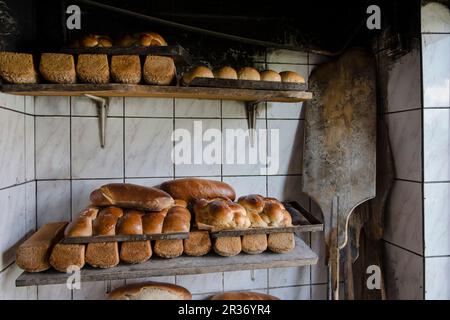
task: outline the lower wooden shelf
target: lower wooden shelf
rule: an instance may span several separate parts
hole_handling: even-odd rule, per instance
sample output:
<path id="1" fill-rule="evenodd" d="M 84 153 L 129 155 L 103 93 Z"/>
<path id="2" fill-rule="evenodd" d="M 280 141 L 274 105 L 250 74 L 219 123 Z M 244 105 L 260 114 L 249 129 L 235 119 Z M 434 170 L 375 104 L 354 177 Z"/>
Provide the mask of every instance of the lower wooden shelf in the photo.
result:
<path id="1" fill-rule="evenodd" d="M 287 254 L 277 254 L 268 251 L 257 255 L 249 255 L 242 253 L 233 257 L 222 257 L 212 253 L 202 257 L 193 257 L 183 256 L 173 259 L 164 259 L 155 257 L 144 263 L 132 265 L 126 264 L 121 264 L 117 267 L 106 269 L 99 269 L 86 267 L 81 270 L 80 278 L 80 282 L 111 280 L 131 279 L 158 276 L 163 276 L 210 273 L 217 272 L 285 267 L 292 267 L 312 265 L 317 263 L 318 257 L 301 239 L 296 237 L 296 248 Z M 23 272 L 16 280 L 16 287 L 26 286 L 59 284 L 65 284 L 70 275 L 51 269 L 44 272 L 36 273 Z"/>

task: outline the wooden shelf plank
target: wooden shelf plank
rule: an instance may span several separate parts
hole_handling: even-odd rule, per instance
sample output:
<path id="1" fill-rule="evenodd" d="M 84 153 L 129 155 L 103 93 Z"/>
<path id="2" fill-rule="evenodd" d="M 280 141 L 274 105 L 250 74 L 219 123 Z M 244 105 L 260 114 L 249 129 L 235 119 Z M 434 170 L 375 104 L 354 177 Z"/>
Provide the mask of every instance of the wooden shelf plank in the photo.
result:
<path id="1" fill-rule="evenodd" d="M 222 257 L 212 253 L 202 257 L 193 257 L 183 256 L 172 259 L 164 259 L 155 257 L 144 263 L 132 265 L 126 264 L 121 264 L 117 267 L 106 269 L 98 269 L 86 267 L 81 270 L 80 280 L 83 282 L 92 281 L 115 280 L 140 278 L 156 276 L 165 276 L 208 273 L 230 271 L 302 266 L 313 265 L 317 263 L 318 257 L 300 238 L 296 238 L 296 248 L 287 254 L 278 254 L 270 252 L 266 252 L 256 255 L 249 255 L 242 253 L 233 257 Z M 52 269 L 47 271 L 39 273 L 33 273 L 23 272 L 16 280 L 16 286 L 27 286 L 57 284 L 63 284 L 67 282 L 68 274 L 58 272 Z"/>
<path id="2" fill-rule="evenodd" d="M 312 93 L 305 91 L 253 90 L 255 89 L 242 89 L 198 87 L 162 86 L 140 85 L 114 84 L 25 84 L 18 85 L 13 84 L 4 84 L 0 87 L 2 92 L 13 94 L 35 96 L 79 96 L 85 94 L 89 94 L 98 96 L 141 97 L 172 98 L 211 99 L 248 101 L 296 102 L 300 102 L 308 100 L 312 98 Z"/>

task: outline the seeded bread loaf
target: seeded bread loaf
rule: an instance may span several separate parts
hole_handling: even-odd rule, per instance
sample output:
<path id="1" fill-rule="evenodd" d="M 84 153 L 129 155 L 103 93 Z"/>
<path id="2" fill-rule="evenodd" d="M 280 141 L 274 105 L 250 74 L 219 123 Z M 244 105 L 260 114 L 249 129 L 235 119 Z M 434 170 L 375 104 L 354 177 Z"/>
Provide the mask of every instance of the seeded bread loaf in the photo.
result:
<path id="1" fill-rule="evenodd" d="M 76 73 L 74 60 L 73 56 L 68 54 L 48 53 L 43 53 L 41 56 L 39 69 L 41 74 L 44 79 L 52 83 L 65 84 L 72 84 L 76 82 Z"/>
<path id="2" fill-rule="evenodd" d="M 33 57 L 31 54 L 8 52 L 0 52 L 0 77 L 4 80 L 9 83 L 18 84 L 33 84 L 38 82 L 38 76 L 34 66 Z"/>
<path id="3" fill-rule="evenodd" d="M 107 55 L 103 54 L 81 54 L 78 56 L 77 69 L 77 75 L 80 81 L 86 83 L 98 84 L 102 84 L 109 83 L 110 78 L 109 65 Z"/>

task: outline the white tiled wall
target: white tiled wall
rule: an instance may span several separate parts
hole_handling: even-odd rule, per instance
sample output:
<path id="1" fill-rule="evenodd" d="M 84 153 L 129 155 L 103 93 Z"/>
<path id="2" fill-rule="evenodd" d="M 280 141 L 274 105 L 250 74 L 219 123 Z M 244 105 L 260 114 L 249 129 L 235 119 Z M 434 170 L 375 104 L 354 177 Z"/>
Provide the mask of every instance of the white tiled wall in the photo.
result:
<path id="1" fill-rule="evenodd" d="M 0 99 L 0 128 L 1 134 L 0 147 L 0 201 L 1 211 L 11 214 L 0 214 L 1 224 L 8 236 L 0 237 L 1 283 L 13 288 L 15 278 L 19 272 L 13 263 L 15 246 L 28 231 L 49 221 L 69 220 L 88 204 L 90 191 L 106 183 L 124 181 L 152 186 L 176 177 L 197 176 L 226 181 L 234 186 L 239 196 L 254 193 L 300 201 L 305 207 L 310 208 L 310 199 L 300 193 L 302 152 L 304 121 L 302 104 L 269 104 L 261 103 L 258 109 L 257 128 L 279 129 L 280 133 L 280 170 L 267 176 L 264 165 L 233 165 L 207 164 L 195 165 L 173 164 L 171 158 L 172 146 L 171 135 L 174 128 L 193 130 L 194 122 L 199 121 L 204 129 L 247 128 L 245 106 L 243 102 L 178 99 L 111 98 L 106 133 L 106 147 L 101 150 L 95 105 L 85 97 L 19 97 L 1 94 Z M 185 286 L 199 299 L 224 290 L 248 290 L 273 294 L 292 299 L 326 298 L 322 288 L 326 280 L 324 265 L 312 267 L 262 270 L 179 276 L 155 280 L 175 283 Z M 12 290 L 10 297 L 24 297 L 44 299 L 103 299 L 107 291 L 124 284 L 125 280 L 86 283 L 81 290 L 68 290 L 62 285 Z M 303 53 L 284 51 L 271 51 L 267 56 L 268 67 L 278 70 L 296 70 L 306 79 L 312 68 L 323 60 Z M 323 250 L 322 236 L 314 235 L 313 244 L 318 250 Z M 226 155 L 225 142 L 218 141 L 222 154 L 217 155 L 219 160 Z M 305 241 L 310 244 L 311 238 L 306 235 Z M 138 280 L 127 280 L 131 283 Z"/>

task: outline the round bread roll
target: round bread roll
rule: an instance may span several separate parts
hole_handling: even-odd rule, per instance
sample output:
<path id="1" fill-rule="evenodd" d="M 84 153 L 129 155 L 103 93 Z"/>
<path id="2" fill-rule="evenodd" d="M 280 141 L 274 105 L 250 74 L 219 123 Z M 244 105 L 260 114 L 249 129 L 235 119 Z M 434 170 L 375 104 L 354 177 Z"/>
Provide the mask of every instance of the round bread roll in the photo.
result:
<path id="1" fill-rule="evenodd" d="M 89 34 L 81 39 L 81 47 L 91 48 L 92 47 L 111 47 L 112 45 L 112 41 L 109 37 L 101 35 L 97 35 Z"/>
<path id="2" fill-rule="evenodd" d="M 254 68 L 250 67 L 243 67 L 245 68 L 241 68 L 238 73 L 238 79 L 241 80 L 252 80 L 259 81 L 260 79 L 260 75 L 258 71 Z"/>
<path id="3" fill-rule="evenodd" d="M 190 292 L 183 287 L 172 284 L 167 283 L 155 282 L 147 282 L 141 283 L 132 284 L 120 287 L 110 292 L 108 296 L 108 300 L 191 300 L 192 296 Z"/>
<path id="4" fill-rule="evenodd" d="M 224 79 L 234 79 L 234 80 L 238 79 L 237 73 L 236 70 L 231 67 L 227 66 L 225 66 L 221 68 L 214 71 L 213 73 L 215 78 Z"/>
<path id="5" fill-rule="evenodd" d="M 167 46 L 167 43 L 162 36 L 157 33 L 153 32 L 145 32 L 147 33 L 142 33 L 138 34 L 139 38 L 139 44 L 142 46 Z"/>
<path id="6" fill-rule="evenodd" d="M 281 82 L 281 77 L 279 73 L 275 71 L 271 70 L 266 70 L 260 73 L 261 79 L 263 81 L 270 81 Z"/>
<path id="7" fill-rule="evenodd" d="M 182 80 L 182 84 L 187 85 L 191 83 L 194 78 L 199 77 L 210 78 L 214 78 L 214 74 L 213 73 L 208 67 L 202 66 L 198 66 L 183 74 Z"/>
<path id="8" fill-rule="evenodd" d="M 281 80 L 282 82 L 299 83 L 305 83 L 305 79 L 297 73 L 292 71 L 282 71 L 284 72 L 280 72 Z"/>
<path id="9" fill-rule="evenodd" d="M 127 34 L 119 38 L 115 43 L 116 46 L 123 47 L 130 47 L 136 45 L 138 41 L 138 39 L 134 36 Z"/>
<path id="10" fill-rule="evenodd" d="M 209 299 L 214 300 L 278 300 L 280 299 L 276 297 L 271 295 L 261 293 L 251 292 L 226 292 L 214 295 Z"/>

